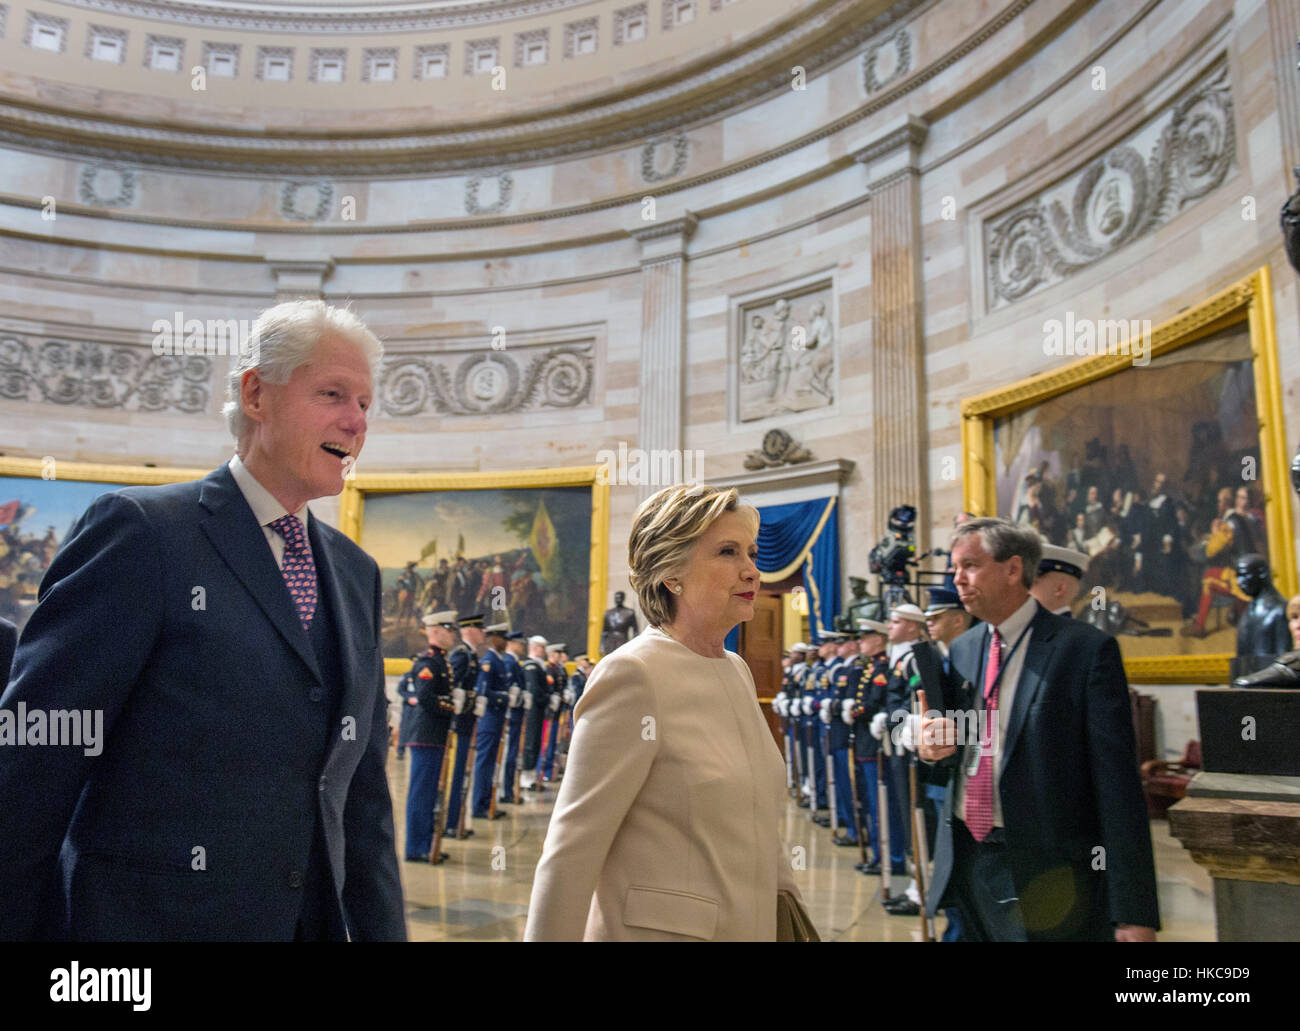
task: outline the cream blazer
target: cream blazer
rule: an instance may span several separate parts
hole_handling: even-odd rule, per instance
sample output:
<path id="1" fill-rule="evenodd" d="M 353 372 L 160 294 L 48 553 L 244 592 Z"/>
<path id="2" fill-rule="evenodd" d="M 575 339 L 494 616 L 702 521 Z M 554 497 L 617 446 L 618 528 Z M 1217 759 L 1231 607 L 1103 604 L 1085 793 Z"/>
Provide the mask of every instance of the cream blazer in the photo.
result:
<path id="1" fill-rule="evenodd" d="M 598 663 L 576 708 L 567 765 L 535 875 L 524 940 L 775 940 L 777 888 L 799 893 L 792 876 L 791 855 L 780 838 L 778 824 L 784 806 L 785 771 L 781 756 L 762 714 L 749 668 L 737 654 L 716 660 L 701 656 L 652 627 Z"/>

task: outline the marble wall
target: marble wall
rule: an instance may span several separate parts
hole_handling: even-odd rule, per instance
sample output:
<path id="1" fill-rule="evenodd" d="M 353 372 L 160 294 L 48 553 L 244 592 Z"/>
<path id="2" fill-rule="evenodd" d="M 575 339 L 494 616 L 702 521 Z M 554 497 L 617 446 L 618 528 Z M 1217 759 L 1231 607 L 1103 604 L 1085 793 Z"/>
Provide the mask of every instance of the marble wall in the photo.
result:
<path id="1" fill-rule="evenodd" d="M 704 478 L 736 476 L 768 428 L 785 428 L 817 458 L 853 460 L 840 507 L 844 573 L 862 574 L 889 507 L 909 500 L 921 507 L 923 544 L 942 544 L 961 501 L 961 399 L 1058 367 L 1041 345 L 1043 322 L 1067 312 L 1161 321 L 1260 267 L 1271 266 L 1288 442 L 1300 424 L 1300 288 L 1283 255 L 1275 219 L 1298 161 L 1296 52 L 1275 39 L 1294 19 L 1285 0 L 1049 0 L 979 4 L 940 0 L 914 6 L 797 85 L 674 130 L 568 157 L 448 172 L 298 176 L 122 161 L 0 139 L 0 447 L 7 455 L 211 467 L 231 451 L 221 420 L 225 360 L 201 357 L 165 372 L 166 389 L 143 390 L 154 321 L 249 319 L 279 296 L 312 293 L 352 305 L 384 339 L 390 353 L 360 471 L 463 471 L 592 464 L 601 449 L 666 446 L 700 453 Z M 828 390 L 816 403 L 766 411 L 743 391 L 744 314 L 773 315 L 778 298 L 794 298 L 798 323 L 811 325 L 813 300 L 823 303 L 833 348 Z M 1032 215 L 1054 232 L 1053 200 L 1073 219 L 1078 195 L 1093 242 L 1054 264 L 1033 250 Z M 643 488 L 618 482 L 611 488 L 610 590 L 626 582 L 626 532 Z M 40 349 L 52 343 L 76 349 L 91 366 L 125 352 L 115 375 L 60 387 Z M 1195 727 L 1188 686 L 1159 687 L 1165 750 L 1178 754 Z M 1177 181 L 1139 213 L 1129 152 L 1140 156 L 1147 175 Z M 1183 156 L 1160 172 L 1152 155 L 1172 131 Z M 990 289 L 1010 277 L 1027 289 Z"/>

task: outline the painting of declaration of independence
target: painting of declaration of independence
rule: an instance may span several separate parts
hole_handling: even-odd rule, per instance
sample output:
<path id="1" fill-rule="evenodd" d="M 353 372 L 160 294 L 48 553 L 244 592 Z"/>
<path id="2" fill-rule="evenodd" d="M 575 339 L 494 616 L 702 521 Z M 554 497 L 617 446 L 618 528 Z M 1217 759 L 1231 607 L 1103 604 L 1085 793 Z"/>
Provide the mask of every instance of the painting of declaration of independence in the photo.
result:
<path id="1" fill-rule="evenodd" d="M 77 517 L 101 494 L 120 488 L 120 483 L 0 476 L 0 615 L 15 623 L 21 632 L 36 604 L 39 585 L 54 556 Z"/>
<path id="2" fill-rule="evenodd" d="M 592 499 L 590 486 L 537 488 L 449 490 L 367 494 L 360 544 L 381 567 L 384 590 L 382 655 L 386 658 L 407 658 L 428 647 L 420 620 L 427 614 L 452 608 L 462 615 L 483 612 L 486 625 L 505 622 L 513 629 L 568 643 L 574 656 L 587 650 Z"/>
<path id="3" fill-rule="evenodd" d="M 1049 542 L 1085 552 L 1092 557 L 1074 613 L 1087 618 L 1097 586 L 1105 588 L 1105 604 L 1120 603 L 1118 637 L 1126 657 L 1235 652 L 1235 624 L 1249 599 L 1237 585 L 1233 568 L 1237 555 L 1253 552 L 1268 556 L 1259 468 L 1260 454 L 1255 389 L 1248 327 L 1243 323 L 1153 359 L 1144 367 L 1131 367 L 995 421 L 997 513 L 1034 527 Z"/>
<path id="4" fill-rule="evenodd" d="M 828 406 L 834 401 L 835 335 L 833 320 L 833 288 L 827 280 L 795 293 L 775 295 L 749 300 L 736 306 L 735 314 L 739 356 L 738 417 L 740 423 Z"/>

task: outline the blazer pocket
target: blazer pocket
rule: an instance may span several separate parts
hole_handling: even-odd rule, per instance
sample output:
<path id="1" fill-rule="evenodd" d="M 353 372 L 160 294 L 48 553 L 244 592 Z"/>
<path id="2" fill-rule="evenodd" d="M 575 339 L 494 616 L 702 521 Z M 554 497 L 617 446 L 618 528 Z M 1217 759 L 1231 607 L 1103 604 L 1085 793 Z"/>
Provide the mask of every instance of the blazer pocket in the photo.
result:
<path id="1" fill-rule="evenodd" d="M 710 941 L 716 932 L 719 904 L 715 899 L 675 890 L 633 886 L 628 889 L 624 905 L 623 921 L 625 925 L 646 928 Z"/>

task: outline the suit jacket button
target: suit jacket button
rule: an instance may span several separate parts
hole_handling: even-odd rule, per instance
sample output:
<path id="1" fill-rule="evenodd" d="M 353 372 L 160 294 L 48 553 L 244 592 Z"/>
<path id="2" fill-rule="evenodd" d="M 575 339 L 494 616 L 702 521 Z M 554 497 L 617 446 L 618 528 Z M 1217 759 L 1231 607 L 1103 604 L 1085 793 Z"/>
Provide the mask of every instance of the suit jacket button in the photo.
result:
<path id="1" fill-rule="evenodd" d="M 318 786 L 320 791 L 325 791 L 327 786 L 327 777 L 323 775 L 319 778 Z"/>
<path id="2" fill-rule="evenodd" d="M 318 687 L 313 687 L 309 693 L 309 699 L 313 702 L 317 703 L 321 702 L 324 696 L 323 688 Z"/>
<path id="3" fill-rule="evenodd" d="M 290 887 L 296 889 L 302 888 L 304 883 L 304 875 L 302 871 L 298 870 L 292 870 L 289 875 L 288 882 Z"/>

